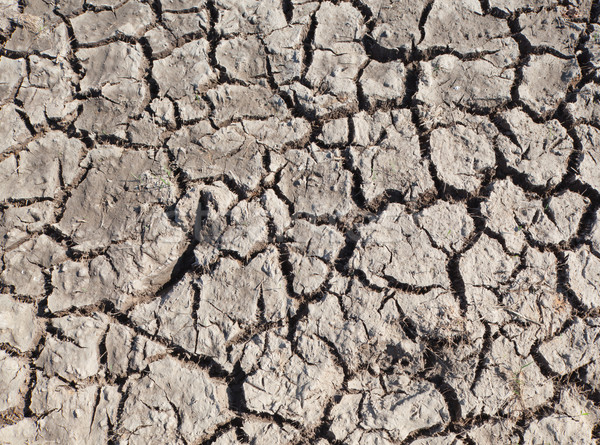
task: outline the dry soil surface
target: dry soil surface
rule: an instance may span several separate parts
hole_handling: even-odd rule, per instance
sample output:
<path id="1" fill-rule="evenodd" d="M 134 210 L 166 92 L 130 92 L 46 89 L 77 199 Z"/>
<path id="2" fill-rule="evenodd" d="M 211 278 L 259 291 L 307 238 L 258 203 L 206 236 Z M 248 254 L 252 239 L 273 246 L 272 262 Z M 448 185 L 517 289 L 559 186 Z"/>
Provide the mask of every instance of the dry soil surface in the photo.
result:
<path id="1" fill-rule="evenodd" d="M 598 0 L 344 0 L 0 0 L 0 444 L 214 444 L 419 445 L 598 444 L 600 440 L 600 6 Z"/>

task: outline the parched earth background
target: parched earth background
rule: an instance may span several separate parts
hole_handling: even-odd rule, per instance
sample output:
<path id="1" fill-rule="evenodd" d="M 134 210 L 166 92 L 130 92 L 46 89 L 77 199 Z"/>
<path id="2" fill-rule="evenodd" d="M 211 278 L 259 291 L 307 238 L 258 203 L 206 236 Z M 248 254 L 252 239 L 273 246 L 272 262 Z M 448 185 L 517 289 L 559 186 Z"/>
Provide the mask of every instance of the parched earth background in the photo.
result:
<path id="1" fill-rule="evenodd" d="M 0 0 L 0 444 L 419 444 L 599 444 L 600 435 L 600 4 L 590 0 L 356 0 L 352 1 L 256 0 Z"/>

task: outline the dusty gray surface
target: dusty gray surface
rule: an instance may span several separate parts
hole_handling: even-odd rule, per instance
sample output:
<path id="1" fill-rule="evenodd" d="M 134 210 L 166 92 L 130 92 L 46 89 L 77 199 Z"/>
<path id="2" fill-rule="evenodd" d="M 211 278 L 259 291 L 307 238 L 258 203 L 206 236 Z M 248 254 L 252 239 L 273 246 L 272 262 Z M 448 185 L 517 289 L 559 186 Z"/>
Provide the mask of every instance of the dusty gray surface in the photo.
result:
<path id="1" fill-rule="evenodd" d="M 250 444 L 385 445 L 600 444 L 600 5 L 598 0 L 365 0 L 343 1 L 277 0 L 0 0 L 0 444 L 217 445 Z"/>

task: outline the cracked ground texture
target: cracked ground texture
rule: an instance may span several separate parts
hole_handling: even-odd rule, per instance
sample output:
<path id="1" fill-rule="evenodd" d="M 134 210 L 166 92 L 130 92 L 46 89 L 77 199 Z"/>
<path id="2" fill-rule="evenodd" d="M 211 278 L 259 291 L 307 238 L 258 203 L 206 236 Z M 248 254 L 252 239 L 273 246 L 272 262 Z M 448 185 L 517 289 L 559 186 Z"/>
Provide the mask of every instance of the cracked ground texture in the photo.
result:
<path id="1" fill-rule="evenodd" d="M 237 444 L 385 445 L 600 444 L 600 5 L 598 0 L 342 0 L 0 0 L 0 444 L 232 445 Z"/>

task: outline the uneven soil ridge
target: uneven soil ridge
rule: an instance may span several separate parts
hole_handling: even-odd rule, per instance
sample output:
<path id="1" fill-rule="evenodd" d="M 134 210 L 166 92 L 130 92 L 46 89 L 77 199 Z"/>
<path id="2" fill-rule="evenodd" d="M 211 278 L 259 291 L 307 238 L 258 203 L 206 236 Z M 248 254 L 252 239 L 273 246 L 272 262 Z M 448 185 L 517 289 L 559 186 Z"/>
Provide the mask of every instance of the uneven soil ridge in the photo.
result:
<path id="1" fill-rule="evenodd" d="M 0 444 L 215 445 L 252 444 L 381 445 L 600 444 L 600 5 L 598 0 L 146 0 L 0 0 Z"/>

